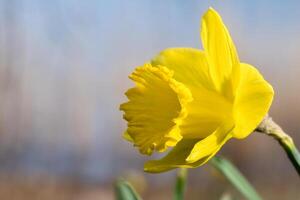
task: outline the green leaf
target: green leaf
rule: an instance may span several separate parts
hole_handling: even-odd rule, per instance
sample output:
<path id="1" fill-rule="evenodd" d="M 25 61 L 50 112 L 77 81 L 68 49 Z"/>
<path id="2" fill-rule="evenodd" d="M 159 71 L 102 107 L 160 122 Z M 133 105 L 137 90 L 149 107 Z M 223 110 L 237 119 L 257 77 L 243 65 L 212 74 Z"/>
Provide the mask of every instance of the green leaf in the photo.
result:
<path id="1" fill-rule="evenodd" d="M 120 179 L 116 182 L 115 187 L 115 192 L 116 200 L 141 200 L 140 196 L 139 196 L 131 185 L 126 181 L 122 179 Z"/>
<path id="2" fill-rule="evenodd" d="M 241 173 L 230 161 L 224 158 L 215 156 L 210 160 L 210 164 L 213 166 L 226 177 L 239 192 L 246 198 L 250 200 L 262 200 L 262 199 L 252 186 Z"/>
<path id="3" fill-rule="evenodd" d="M 175 187 L 174 194 L 174 200 L 183 200 L 184 198 L 184 197 L 186 186 L 187 172 L 188 172 L 186 168 L 180 168 L 177 175 Z"/>

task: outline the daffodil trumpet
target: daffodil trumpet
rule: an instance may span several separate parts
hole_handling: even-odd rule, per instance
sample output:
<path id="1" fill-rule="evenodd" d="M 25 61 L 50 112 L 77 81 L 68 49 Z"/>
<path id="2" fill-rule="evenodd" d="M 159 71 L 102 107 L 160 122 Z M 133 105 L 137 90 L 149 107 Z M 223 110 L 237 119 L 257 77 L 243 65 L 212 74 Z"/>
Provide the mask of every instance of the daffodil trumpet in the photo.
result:
<path id="1" fill-rule="evenodd" d="M 158 173 L 177 168 L 194 168 L 202 165 L 212 158 L 230 138 L 243 139 L 253 132 L 267 114 L 272 102 L 274 94 L 272 87 L 263 77 L 255 67 L 240 61 L 234 44 L 227 29 L 218 13 L 210 7 L 202 18 L 201 29 L 201 35 L 203 50 L 188 48 L 170 48 L 161 52 L 148 63 L 136 68 L 129 78 L 135 82 L 135 86 L 126 92 L 129 101 L 121 105 L 120 109 L 124 112 L 124 118 L 128 123 L 128 127 L 124 134 L 125 138 L 134 144 L 142 154 L 150 155 L 154 152 L 164 152 L 169 148 L 173 148 L 164 157 L 158 160 L 150 160 L 145 163 L 144 170 L 148 172 Z"/>

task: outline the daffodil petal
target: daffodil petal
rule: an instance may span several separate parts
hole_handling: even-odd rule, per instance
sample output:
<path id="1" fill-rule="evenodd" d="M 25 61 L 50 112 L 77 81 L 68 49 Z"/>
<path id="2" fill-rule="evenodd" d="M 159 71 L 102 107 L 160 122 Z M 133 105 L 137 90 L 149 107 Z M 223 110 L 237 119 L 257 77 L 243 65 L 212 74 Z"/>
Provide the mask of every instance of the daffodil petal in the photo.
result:
<path id="1" fill-rule="evenodd" d="M 217 129 L 220 124 L 229 118 L 227 117 L 232 115 L 232 106 L 234 105 L 221 95 L 215 92 L 199 88 L 189 88 L 192 93 L 194 100 L 188 104 L 187 104 L 186 108 L 188 112 L 188 116 L 183 121 L 180 127 L 183 137 L 188 138 L 196 138 L 200 139 L 204 138 L 208 136 Z"/>
<path id="2" fill-rule="evenodd" d="M 204 49 L 208 60 L 209 66 L 209 72 L 214 82 L 216 89 L 228 98 L 233 99 L 235 89 L 239 80 L 239 61 L 237 53 L 233 42 L 228 31 L 221 18 L 219 14 L 218 14 L 214 9 L 210 8 L 205 14 L 202 19 L 201 32 L 201 36 Z"/>
<path id="3" fill-rule="evenodd" d="M 234 117 L 236 122 L 236 126 L 234 132 L 234 137 L 239 138 L 244 138 L 248 136 L 259 124 L 267 114 L 273 100 L 274 92 L 272 87 L 253 66 L 249 65 L 250 64 L 241 63 L 241 75 L 240 84 L 237 90 L 236 99 L 234 105 Z"/>
<path id="4" fill-rule="evenodd" d="M 195 145 L 200 141 L 196 139 L 183 139 L 179 142 L 177 144 L 166 156 L 161 159 L 157 160 L 151 160 L 146 162 L 144 166 L 144 171 L 152 173 L 159 173 L 171 170 L 177 168 L 195 168 L 200 166 L 204 164 L 212 158 L 218 151 L 221 147 L 230 137 L 230 135 L 227 135 L 223 140 L 223 142 L 209 154 L 205 155 L 194 162 L 188 161 L 187 159 L 195 147 Z"/>
<path id="5" fill-rule="evenodd" d="M 187 116 L 185 105 L 192 100 L 191 92 L 181 83 L 173 79 L 173 72 L 167 68 L 161 66 L 157 67 L 153 67 L 149 64 L 137 68 L 129 77 L 136 83 L 136 87 L 130 89 L 125 93 L 130 101 L 119 106 L 125 112 L 124 117 L 128 122 L 127 136 L 125 136 L 134 142 L 134 145 L 138 147 L 141 153 L 150 155 L 154 150 L 162 152 L 170 146 L 174 146 L 182 138 L 179 127 L 181 121 Z"/>
<path id="6" fill-rule="evenodd" d="M 174 79 L 181 82 L 187 86 L 204 87 L 209 89 L 213 89 L 212 81 L 210 78 L 208 70 L 208 65 L 207 60 L 203 51 L 197 49 L 189 48 L 171 48 L 164 50 L 157 55 L 151 62 L 153 66 L 160 65 L 165 66 L 174 71 Z"/>
<path id="7" fill-rule="evenodd" d="M 231 132 L 234 127 L 233 123 L 228 123 L 218 127 L 212 134 L 200 141 L 196 143 L 190 154 L 187 158 L 186 161 L 192 163 L 193 163 L 203 158 L 216 153 L 225 143 L 226 141 L 232 137 Z"/>
<path id="8" fill-rule="evenodd" d="M 151 160 L 146 162 L 144 166 L 144 171 L 154 173 L 158 173 L 170 170 L 176 168 L 180 167 L 189 168 L 193 168 L 198 166 L 202 164 L 201 163 L 200 161 L 196 163 L 190 163 L 186 162 L 186 159 L 189 155 L 194 146 L 199 140 L 195 139 L 184 139 L 177 143 L 177 144 L 166 156 L 159 160 Z M 203 161 L 205 160 L 204 158 Z"/>
<path id="9" fill-rule="evenodd" d="M 171 48 L 163 51 L 151 61 L 153 65 L 163 65 L 174 71 L 174 79 L 183 83 L 188 87 L 192 94 L 194 100 L 186 106 L 188 112 L 188 116 L 182 123 L 180 127 L 182 135 L 187 138 L 196 138 L 200 139 L 206 137 L 214 131 L 223 119 L 227 117 L 231 111 L 232 103 L 230 102 L 220 94 L 215 91 L 212 81 L 209 76 L 207 60 L 203 51 L 191 48 Z"/>

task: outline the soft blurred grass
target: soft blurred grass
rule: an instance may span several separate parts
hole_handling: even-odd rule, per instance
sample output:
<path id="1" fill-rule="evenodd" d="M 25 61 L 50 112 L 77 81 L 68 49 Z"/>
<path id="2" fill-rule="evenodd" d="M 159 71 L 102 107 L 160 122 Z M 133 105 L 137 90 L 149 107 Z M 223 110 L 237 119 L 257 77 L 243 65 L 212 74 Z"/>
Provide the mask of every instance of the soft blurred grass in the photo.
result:
<path id="1" fill-rule="evenodd" d="M 63 180 L 59 180 L 49 177 L 36 177 L 24 178 L 17 177 L 19 178 L 8 178 L 10 179 L 1 178 L 0 183 L 0 195 L 1 199 L 14 200 L 114 200 L 113 188 L 111 183 L 104 184 L 88 184 L 70 180 L 69 181 Z M 222 183 L 222 181 L 209 187 L 201 188 L 199 183 L 197 184 L 189 184 L 187 188 L 186 199 L 189 200 L 208 199 L 213 200 L 217 200 L 226 194 L 229 194 L 237 199 L 244 200 L 241 196 L 228 185 Z M 263 197 L 266 199 L 279 200 L 288 199 L 300 199 L 300 195 L 296 186 L 291 188 L 289 188 L 283 185 L 271 186 L 267 185 L 259 188 L 264 188 L 261 192 Z M 141 194 L 144 200 L 172 200 L 172 183 L 169 185 L 159 186 L 149 186 L 146 191 Z"/>

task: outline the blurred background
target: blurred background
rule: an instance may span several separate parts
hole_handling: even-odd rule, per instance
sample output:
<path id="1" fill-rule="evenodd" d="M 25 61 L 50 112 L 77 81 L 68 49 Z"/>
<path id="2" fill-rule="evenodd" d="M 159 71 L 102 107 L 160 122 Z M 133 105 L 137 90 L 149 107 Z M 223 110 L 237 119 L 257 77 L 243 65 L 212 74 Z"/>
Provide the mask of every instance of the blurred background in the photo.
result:
<path id="1" fill-rule="evenodd" d="M 299 59 L 300 45 L 300 1 L 229 1 L 137 0 L 90 0 L 86 1 L 74 0 L 55 0 L 49 1 L 27 0 L 0 0 L 0 193 L 1 199 L 81 199 L 113 199 L 113 183 L 116 177 L 122 176 L 132 181 L 145 199 L 171 199 L 171 192 L 175 175 L 174 171 L 159 175 L 143 174 L 143 163 L 147 158 L 138 154 L 131 144 L 120 138 L 126 126 L 118 107 L 125 99 L 124 92 L 133 85 L 127 77 L 135 67 L 144 63 L 160 51 L 168 47 L 187 47 L 202 48 L 199 36 L 199 26 L 201 17 L 210 5 L 214 7 L 222 16 L 236 44 L 241 60 L 255 65 L 275 89 L 276 95 L 270 112 L 272 117 L 294 138 L 296 144 L 300 147 L 300 95 L 299 91 L 300 63 Z M 234 162 L 249 179 L 266 199 L 300 199 L 300 183 L 296 173 L 280 146 L 272 139 L 256 132 L 246 139 L 238 141 L 232 140 L 219 152 Z M 217 199 L 228 194 L 233 194 L 242 199 L 230 184 L 209 166 L 205 166 L 190 171 L 188 191 L 188 199 Z"/>

